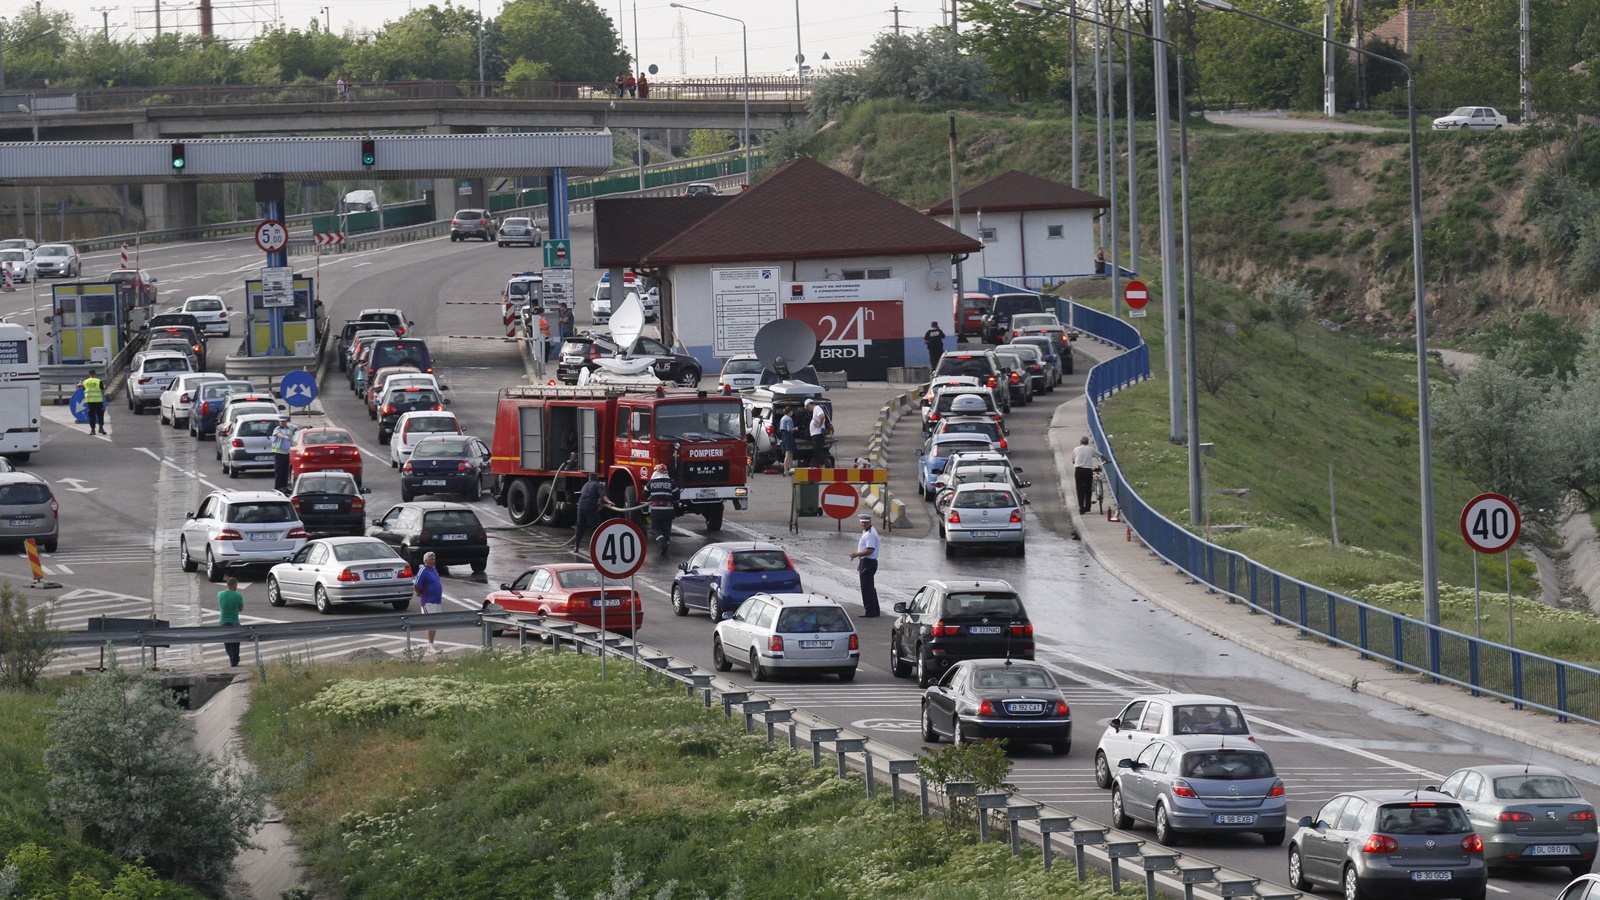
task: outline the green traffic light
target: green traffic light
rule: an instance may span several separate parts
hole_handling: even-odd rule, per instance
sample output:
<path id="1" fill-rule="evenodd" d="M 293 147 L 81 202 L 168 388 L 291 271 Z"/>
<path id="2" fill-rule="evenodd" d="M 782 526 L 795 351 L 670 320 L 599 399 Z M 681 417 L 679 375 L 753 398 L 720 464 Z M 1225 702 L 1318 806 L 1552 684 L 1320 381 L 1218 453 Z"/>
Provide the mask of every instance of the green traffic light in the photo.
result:
<path id="1" fill-rule="evenodd" d="M 181 143 L 173 143 L 171 146 L 171 167 L 176 170 L 182 170 L 186 164 L 185 145 Z"/>

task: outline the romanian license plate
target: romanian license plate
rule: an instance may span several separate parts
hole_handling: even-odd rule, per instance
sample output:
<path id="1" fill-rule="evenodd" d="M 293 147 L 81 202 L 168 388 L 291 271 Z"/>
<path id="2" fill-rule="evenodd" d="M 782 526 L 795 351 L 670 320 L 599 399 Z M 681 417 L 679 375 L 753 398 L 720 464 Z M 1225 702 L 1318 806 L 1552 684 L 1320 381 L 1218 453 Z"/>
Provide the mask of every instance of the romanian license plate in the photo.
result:
<path id="1" fill-rule="evenodd" d="M 466 540 L 468 536 L 465 534 L 445 534 L 440 537 L 441 540 L 448 541 L 462 541 Z"/>
<path id="2" fill-rule="evenodd" d="M 274 541 L 279 539 L 279 535 L 271 532 L 249 532 L 248 537 L 249 541 L 255 542 L 266 541 Z"/>
<path id="3" fill-rule="evenodd" d="M 969 626 L 968 631 L 971 634 L 980 634 L 987 635 L 992 634 L 997 635 L 1002 633 L 1002 626 Z"/>
<path id="4" fill-rule="evenodd" d="M 1571 845 L 1533 845 L 1528 848 L 1529 855 L 1538 856 L 1570 856 L 1577 855 L 1577 849 Z"/>
<path id="5" fill-rule="evenodd" d="M 799 642 L 800 649 L 831 649 L 833 645 L 832 640 L 803 640 Z"/>
<path id="6" fill-rule="evenodd" d="M 1215 814 L 1213 817 L 1214 823 L 1220 825 L 1250 825 L 1254 824 L 1255 816 L 1246 814 Z"/>
<path id="7" fill-rule="evenodd" d="M 264 462 L 271 461 L 271 457 L 270 453 L 265 455 L 255 455 L 253 458 L 254 461 L 259 462 Z"/>
<path id="8" fill-rule="evenodd" d="M 10 526 L 25 526 L 32 525 L 35 520 L 31 517 L 21 517 L 17 518 L 12 518 L 8 520 Z"/>
<path id="9" fill-rule="evenodd" d="M 427 479 L 422 482 L 422 486 L 427 487 L 440 487 L 445 486 L 446 482 L 444 479 Z"/>
<path id="10" fill-rule="evenodd" d="M 336 503 L 325 503 L 323 504 L 313 504 L 311 509 L 321 511 L 337 511 L 340 505 Z"/>
<path id="11" fill-rule="evenodd" d="M 999 536 L 998 531 L 974 531 L 969 534 L 974 538 L 995 538 Z"/>
<path id="12" fill-rule="evenodd" d="M 717 498 L 717 493 L 715 489 L 711 488 L 703 488 L 696 491 L 695 495 L 695 499 L 705 500 Z"/>
<path id="13" fill-rule="evenodd" d="M 1447 870 L 1425 870 L 1411 872 L 1411 880 L 1420 882 L 1424 881 L 1429 882 L 1442 882 L 1452 880 L 1452 873 Z"/>
<path id="14" fill-rule="evenodd" d="M 391 569 L 375 569 L 371 570 L 363 570 L 362 577 L 366 579 L 385 579 L 394 577 L 395 572 Z"/>
<path id="15" fill-rule="evenodd" d="M 1024 702 L 1022 703 L 1012 703 L 1007 706 L 1008 711 L 1015 713 L 1038 713 L 1043 711 L 1043 703 Z"/>
<path id="16" fill-rule="evenodd" d="M 597 608 L 602 607 L 611 608 L 620 607 L 623 602 L 621 598 L 609 598 L 591 600 L 593 606 Z"/>

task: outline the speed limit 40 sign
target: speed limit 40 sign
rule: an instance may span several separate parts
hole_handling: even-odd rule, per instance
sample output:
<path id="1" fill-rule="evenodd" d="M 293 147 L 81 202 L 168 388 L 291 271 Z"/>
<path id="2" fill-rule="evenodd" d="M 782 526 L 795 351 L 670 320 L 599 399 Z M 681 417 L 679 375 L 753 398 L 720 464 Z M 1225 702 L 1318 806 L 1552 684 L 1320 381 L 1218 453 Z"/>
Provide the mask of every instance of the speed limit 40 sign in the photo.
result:
<path id="1" fill-rule="evenodd" d="M 606 522 L 596 529 L 590 540 L 589 549 L 591 562 L 602 575 L 615 579 L 629 578 L 642 566 L 645 556 L 645 541 L 643 529 L 626 519 L 613 519 Z"/>
<path id="2" fill-rule="evenodd" d="M 1466 542 L 1476 551 L 1488 554 L 1495 554 L 1505 551 L 1515 543 L 1520 533 L 1521 523 L 1520 512 L 1514 503 L 1505 496 L 1487 492 L 1476 497 L 1467 503 L 1461 516 L 1461 531 Z"/>

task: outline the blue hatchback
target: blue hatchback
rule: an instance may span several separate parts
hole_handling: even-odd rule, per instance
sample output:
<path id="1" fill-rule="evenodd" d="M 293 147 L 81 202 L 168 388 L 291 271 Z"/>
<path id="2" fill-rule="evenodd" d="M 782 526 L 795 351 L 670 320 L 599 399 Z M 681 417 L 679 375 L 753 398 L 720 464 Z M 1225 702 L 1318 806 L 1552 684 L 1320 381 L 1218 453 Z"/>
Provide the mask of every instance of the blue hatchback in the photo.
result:
<path id="1" fill-rule="evenodd" d="M 715 623 L 730 614 L 755 593 L 797 593 L 802 591 L 801 580 L 786 552 L 775 544 L 760 542 L 725 542 L 705 545 L 687 562 L 679 565 L 679 573 L 674 579 L 671 597 L 674 615 L 685 616 L 692 609 L 706 609 Z"/>
<path id="2" fill-rule="evenodd" d="M 203 384 L 191 403 L 189 419 L 189 431 L 191 436 L 200 439 L 214 434 L 223 404 L 228 395 L 235 393 L 251 393 L 256 391 L 255 386 L 248 381 L 238 380 L 208 382 Z"/>

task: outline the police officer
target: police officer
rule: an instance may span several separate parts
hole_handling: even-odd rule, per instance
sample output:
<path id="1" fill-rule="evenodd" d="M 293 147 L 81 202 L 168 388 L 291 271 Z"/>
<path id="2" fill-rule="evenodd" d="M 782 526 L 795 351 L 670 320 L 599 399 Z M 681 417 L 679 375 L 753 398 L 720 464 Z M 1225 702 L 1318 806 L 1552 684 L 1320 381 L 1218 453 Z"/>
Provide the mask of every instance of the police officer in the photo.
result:
<path id="1" fill-rule="evenodd" d="M 289 456 L 293 436 L 296 430 L 290 423 L 290 417 L 286 414 L 281 414 L 277 425 L 270 437 L 270 447 L 274 463 L 274 478 L 275 490 L 286 494 L 289 488 L 290 471 Z"/>
<path id="2" fill-rule="evenodd" d="M 652 531 L 661 553 L 665 553 L 668 549 L 678 496 L 678 487 L 669 475 L 665 464 L 657 463 L 645 488 L 650 508 Z"/>
<path id="3" fill-rule="evenodd" d="M 103 385 L 97 374 L 98 370 L 91 368 L 87 376 L 78 386 L 83 389 L 89 429 L 89 433 L 105 435 L 104 424 L 104 390 Z"/>
<path id="4" fill-rule="evenodd" d="M 944 341 L 946 336 L 937 321 L 932 321 L 930 329 L 924 333 L 924 341 L 929 355 L 931 368 L 936 369 L 944 351 Z"/>
<path id="5" fill-rule="evenodd" d="M 574 554 L 581 554 L 587 550 L 588 540 L 593 530 L 601 522 L 601 507 L 605 498 L 605 487 L 598 474 L 591 472 L 580 492 L 577 508 L 577 517 L 575 529 L 575 543 Z"/>

